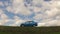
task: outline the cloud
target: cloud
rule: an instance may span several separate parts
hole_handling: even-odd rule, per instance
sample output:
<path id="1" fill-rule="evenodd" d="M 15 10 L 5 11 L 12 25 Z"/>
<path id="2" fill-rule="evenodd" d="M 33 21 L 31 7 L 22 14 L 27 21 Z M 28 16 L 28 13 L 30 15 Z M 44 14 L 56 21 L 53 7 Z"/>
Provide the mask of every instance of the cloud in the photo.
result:
<path id="1" fill-rule="evenodd" d="M 15 16 L 14 19 L 15 23 L 11 24 L 13 26 L 21 26 L 19 25 L 27 20 L 23 20 L 21 19 L 17 16 Z"/>
<path id="2" fill-rule="evenodd" d="M 15 23 L 11 24 L 11 26 L 21 26 L 19 25 L 25 21 L 23 20 L 22 20 L 18 19 L 20 20 L 15 20 Z"/>
<path id="3" fill-rule="evenodd" d="M 8 19 L 8 16 L 4 14 L 2 14 L 1 17 L 3 19 Z"/>
<path id="4" fill-rule="evenodd" d="M 1 19 L 0 21 L 0 25 L 3 25 L 8 22 L 8 19 L 3 20 L 5 19 Z"/>
<path id="5" fill-rule="evenodd" d="M 3 11 L 3 9 L 0 8 L 0 17 L 1 19 L 0 19 L 0 23 L 1 25 L 10 24 L 10 26 L 16 26 L 16 25 L 20 25 L 21 23 L 27 21 L 27 20 L 35 20 L 35 21 L 38 21 L 39 23 L 38 26 L 59 26 L 60 25 L 60 1 L 55 1 L 55 0 L 53 0 L 49 2 L 46 2 L 42 0 L 37 0 L 37 1 L 36 0 L 33 0 L 33 5 L 32 6 L 28 5 L 28 7 L 26 7 L 24 6 L 24 1 L 23 0 L 13 0 L 13 1 L 11 1 L 13 3 L 9 4 L 9 6 L 7 6 L 8 5 L 8 3 L 7 4 L 5 3 L 6 6 L 7 6 L 6 9 L 9 12 L 7 13 L 6 11 Z M 8 16 L 4 12 L 6 12 L 8 15 L 12 15 L 13 14 L 13 17 L 14 19 L 8 19 L 10 17 Z M 41 4 L 42 5 L 42 7 L 36 7 L 37 4 Z M 0 5 L 3 6 L 4 4 L 2 2 L 0 2 Z M 32 11 L 29 10 L 32 9 Z M 13 13 L 11 14 L 11 13 Z M 18 16 L 18 15 L 20 15 Z M 21 17 L 23 17 L 21 18 Z M 9 14 L 8 14 L 9 13 Z M 11 17 L 11 16 L 10 16 Z M 11 21 L 11 22 L 10 21 Z M 12 22 L 12 23 L 11 23 Z"/>
<path id="6" fill-rule="evenodd" d="M 43 2 L 43 6 L 42 9 L 44 9 L 40 11 L 42 12 L 43 10 L 45 11 L 41 14 L 40 12 L 40 14 L 36 14 L 34 17 L 34 19 L 36 19 L 39 23 L 38 22 L 38 26 L 59 26 L 60 24 L 59 25 L 60 21 L 60 10 L 57 8 L 55 7 L 59 6 L 59 5 L 58 1 L 53 1 L 51 2 L 52 4 L 45 2 Z M 40 19 L 41 17 L 41 21 Z M 54 3 L 53 4 L 53 2 L 54 2 Z M 58 3 L 58 4 L 57 5 L 57 3 Z M 46 5 L 45 6 L 45 4 L 46 4 Z M 38 20 L 39 20 L 40 21 L 38 21 Z"/>
<path id="7" fill-rule="evenodd" d="M 60 24 L 60 20 L 51 20 L 50 22 L 49 20 L 46 24 L 46 26 L 59 26 Z"/>
<path id="8" fill-rule="evenodd" d="M 3 6 L 3 4 L 4 3 L 0 2 L 0 5 Z"/>
<path id="9" fill-rule="evenodd" d="M 8 19 L 8 16 L 4 14 L 4 13 L 2 9 L 0 9 L 0 18 L 3 19 Z"/>
<path id="10" fill-rule="evenodd" d="M 45 13 L 47 14 L 47 17 L 51 17 L 49 18 L 56 16 L 59 12 L 60 14 L 60 11 L 56 8 L 52 8 L 51 10 L 47 10 Z"/>
<path id="11" fill-rule="evenodd" d="M 0 11 L 0 15 L 3 14 L 3 10 L 1 8 Z"/>
<path id="12" fill-rule="evenodd" d="M 23 0 L 13 0 L 12 6 L 10 6 L 6 8 L 7 10 L 16 14 L 20 13 L 24 15 L 28 15 L 27 16 L 31 14 L 32 12 L 28 10 L 30 9 L 27 9 L 24 5 Z"/>
<path id="13" fill-rule="evenodd" d="M 55 19 L 57 20 L 48 20 L 50 19 L 46 20 L 42 21 L 44 22 L 38 23 L 38 27 L 43 26 L 60 26 L 60 20 Z"/>

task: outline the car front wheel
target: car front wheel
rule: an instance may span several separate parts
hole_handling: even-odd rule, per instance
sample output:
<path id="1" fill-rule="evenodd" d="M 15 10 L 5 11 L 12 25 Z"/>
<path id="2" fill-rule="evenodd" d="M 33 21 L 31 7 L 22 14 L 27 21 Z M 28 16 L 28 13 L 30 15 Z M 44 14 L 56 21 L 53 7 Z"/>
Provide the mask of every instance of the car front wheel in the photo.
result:
<path id="1" fill-rule="evenodd" d="M 35 27 L 35 25 L 32 26 Z"/>

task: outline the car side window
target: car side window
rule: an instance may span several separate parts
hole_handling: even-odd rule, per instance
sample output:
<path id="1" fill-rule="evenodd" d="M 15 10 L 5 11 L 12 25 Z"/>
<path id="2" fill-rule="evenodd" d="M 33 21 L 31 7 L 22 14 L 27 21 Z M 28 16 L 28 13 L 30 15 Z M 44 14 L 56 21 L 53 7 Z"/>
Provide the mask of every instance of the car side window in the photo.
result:
<path id="1" fill-rule="evenodd" d="M 33 22 L 28 22 L 31 24 Z"/>
<path id="2" fill-rule="evenodd" d="M 29 22 L 25 22 L 25 24 L 29 24 Z"/>

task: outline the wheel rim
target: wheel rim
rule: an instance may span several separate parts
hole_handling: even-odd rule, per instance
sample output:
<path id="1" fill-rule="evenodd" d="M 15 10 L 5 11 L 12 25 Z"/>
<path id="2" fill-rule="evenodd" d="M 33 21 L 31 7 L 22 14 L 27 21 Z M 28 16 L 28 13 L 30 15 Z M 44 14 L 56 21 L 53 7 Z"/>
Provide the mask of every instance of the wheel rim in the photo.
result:
<path id="1" fill-rule="evenodd" d="M 24 25 L 21 26 L 24 27 Z"/>

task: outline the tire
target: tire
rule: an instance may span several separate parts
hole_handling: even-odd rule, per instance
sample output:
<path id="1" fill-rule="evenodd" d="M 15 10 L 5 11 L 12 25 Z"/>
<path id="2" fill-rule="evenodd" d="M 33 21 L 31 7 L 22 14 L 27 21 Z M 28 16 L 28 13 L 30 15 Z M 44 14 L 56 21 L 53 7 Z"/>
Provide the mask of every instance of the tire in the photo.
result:
<path id="1" fill-rule="evenodd" d="M 21 25 L 21 27 L 24 27 L 24 25 Z"/>

